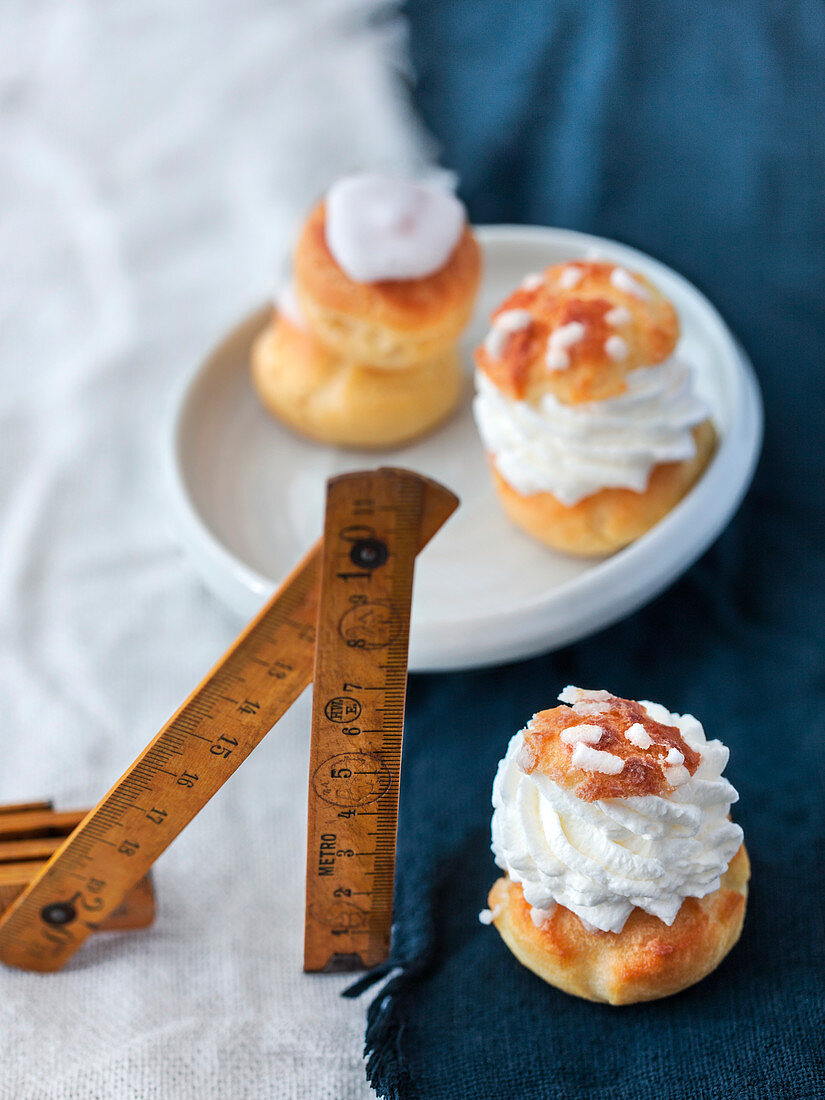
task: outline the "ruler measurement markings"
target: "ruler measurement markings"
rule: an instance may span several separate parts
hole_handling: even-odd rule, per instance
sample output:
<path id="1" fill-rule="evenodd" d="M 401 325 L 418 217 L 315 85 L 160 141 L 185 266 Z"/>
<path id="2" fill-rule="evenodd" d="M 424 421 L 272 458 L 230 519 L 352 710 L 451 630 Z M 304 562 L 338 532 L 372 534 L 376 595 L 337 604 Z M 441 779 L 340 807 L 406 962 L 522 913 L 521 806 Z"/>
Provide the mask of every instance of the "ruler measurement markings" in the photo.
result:
<path id="1" fill-rule="evenodd" d="M 300 564 L 269 603 L 121 779 L 76 829 L 0 920 L 0 961 L 30 969 L 57 970 L 81 943 L 120 903 L 122 898 L 255 747 L 311 680 L 316 631 L 320 555 L 317 546 Z M 429 540 L 456 504 L 449 493 L 430 483 L 425 522 L 417 533 L 416 551 Z M 70 926 L 50 926 L 39 920 L 42 903 L 66 905 L 67 898 L 77 899 L 78 911 Z M 84 881 L 83 870 L 98 885 L 105 870 L 103 905 L 91 914 L 81 911 L 89 899 L 73 884 Z M 381 703 L 384 686 L 363 675 L 351 675 L 351 685 L 363 703 L 363 692 L 378 692 L 372 702 Z M 388 793 L 397 800 L 397 761 L 384 761 L 389 773 Z M 373 902 L 384 890 L 370 890 L 368 882 L 350 893 Z M 130 813 L 130 824 L 120 847 L 107 835 L 126 828 L 123 814 Z M 350 819 L 382 817 L 379 809 L 360 812 L 356 806 Z M 171 756 L 181 757 L 181 770 L 175 773 L 164 767 Z M 244 683 L 245 700 L 237 700 L 229 683 Z M 360 937 L 370 932 L 370 928 L 334 929 Z M 358 864 L 376 853 L 360 853 L 347 860 Z M 137 799 L 152 798 L 152 807 L 148 811 L 137 804 Z M 209 722 L 211 737 L 192 734 Z M 354 751 L 346 738 L 341 737 L 342 751 Z M 384 754 L 373 745 L 372 750 L 380 760 Z M 365 868 L 364 877 L 370 879 L 375 873 Z M 104 855 L 100 847 L 118 850 Z M 132 811 L 142 816 L 132 823 Z M 391 706 L 394 718 L 402 713 Z"/>
<path id="2" fill-rule="evenodd" d="M 107 868 L 107 884 L 103 907 L 94 914 L 98 924 L 118 906 L 125 894 L 242 761 L 309 682 L 313 657 L 311 643 L 290 638 L 285 662 L 291 667 L 282 681 L 255 671 L 266 691 L 251 714 L 227 714 L 229 700 L 219 701 L 225 679 L 219 667 L 178 711 L 123 778 L 133 791 L 150 790 L 153 798 L 168 797 L 160 808 L 168 812 L 163 824 L 157 826 L 144 817 L 134 828 L 139 845 L 130 856 L 120 853 L 120 861 L 100 855 Z M 55 867 L 38 875 L 0 921 L 0 960 L 33 969 L 57 969 L 91 931 L 79 919 L 57 933 L 38 918 L 44 903 L 77 893 L 66 881 L 73 868 L 93 861 L 91 855 L 101 844 L 118 852 L 118 847 L 104 835 L 112 830 L 111 800 L 123 802 L 120 781 L 97 807 L 75 838 L 61 848 L 49 863 Z M 297 624 L 300 610 L 310 625 L 316 614 L 317 551 L 309 555 L 288 580 L 300 591 L 288 589 L 289 613 Z M 193 774 L 198 773 L 201 787 L 194 810 L 188 787 L 177 787 L 178 779 L 187 772 L 172 772 L 162 766 L 169 756 L 164 742 L 171 730 L 173 752 L 191 764 Z M 194 716 L 200 723 L 206 715 L 227 722 L 227 731 L 211 739 L 194 736 L 187 728 Z M 222 735 L 238 740 L 227 758 L 207 750 L 219 744 Z M 248 636 L 255 636 L 257 623 L 236 642 L 231 658 L 245 659 L 244 647 Z M 272 610 L 279 611 L 279 592 L 260 616 L 264 623 Z M 189 746 L 181 754 L 184 736 Z"/>
<path id="3" fill-rule="evenodd" d="M 380 568 L 375 568 L 369 580 L 347 573 L 348 548 L 338 546 L 337 557 L 323 564 L 322 592 L 331 584 L 333 573 L 351 582 L 351 604 L 372 604 L 373 616 L 380 601 L 388 609 L 384 615 L 391 624 L 389 639 L 374 647 L 370 638 L 358 648 L 358 637 L 349 655 L 329 623 L 319 622 L 319 655 L 336 647 L 341 653 L 341 677 L 360 705 L 362 724 L 358 730 L 362 752 L 368 752 L 380 766 L 352 767 L 351 774 L 366 781 L 386 775 L 386 783 L 374 799 L 377 809 L 344 811 L 344 824 L 333 830 L 335 812 L 310 795 L 307 931 L 304 969 L 323 969 L 337 954 L 352 955 L 368 966 L 387 956 L 390 932 L 392 876 L 382 885 L 373 868 L 388 858 L 393 866 L 397 808 L 412 575 L 412 562 L 418 548 L 423 498 L 421 482 L 413 481 L 411 493 L 404 494 L 402 486 L 389 501 L 382 500 L 377 489 L 371 517 L 364 521 L 389 550 Z M 359 914 L 367 927 L 322 928 L 332 922 L 317 919 L 324 900 L 322 890 L 339 883 L 345 897 L 369 897 L 369 912 Z M 316 666 L 313 712 L 313 742 L 323 742 L 323 751 L 312 754 L 313 767 L 318 765 L 318 756 L 345 752 L 336 730 L 320 718 L 324 698 L 329 694 Z M 322 867 L 324 882 L 313 863 L 317 837 L 339 837 L 339 853 L 351 851 L 351 857 L 336 863 L 332 876 Z M 346 944 L 334 940 L 367 935 L 367 944 L 348 953 Z M 362 692 L 367 690 L 380 692 L 372 701 L 373 724 L 362 721 L 369 714 Z M 375 818 L 375 832 L 356 825 L 358 818 Z M 374 514 L 385 511 L 394 523 L 381 523 Z M 358 880 L 373 879 L 372 889 L 358 889 Z M 333 532 L 328 524 L 324 535 L 329 547 Z M 322 607 L 327 610 L 327 597 L 322 595 Z M 337 606 L 338 613 L 347 606 L 345 601 Z M 338 600 L 346 598 L 339 588 Z M 332 607 L 334 591 L 328 595 Z"/>

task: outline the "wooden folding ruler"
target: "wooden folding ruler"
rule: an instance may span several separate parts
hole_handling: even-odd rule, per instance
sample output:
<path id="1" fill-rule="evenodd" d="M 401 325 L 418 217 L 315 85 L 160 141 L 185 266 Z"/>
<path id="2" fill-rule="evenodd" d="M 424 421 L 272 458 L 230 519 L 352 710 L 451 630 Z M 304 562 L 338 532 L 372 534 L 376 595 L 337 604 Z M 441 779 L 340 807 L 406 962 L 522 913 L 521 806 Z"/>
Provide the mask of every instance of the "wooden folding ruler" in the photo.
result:
<path id="1" fill-rule="evenodd" d="M 0 805 L 0 914 L 7 909 L 29 884 L 68 836 L 88 814 L 88 810 L 56 811 L 51 801 L 34 801 Z M 119 905 L 99 926 L 100 931 L 131 931 L 151 925 L 155 914 L 155 900 L 151 876 L 147 875 L 136 883 Z"/>
<path id="2" fill-rule="evenodd" d="M 39 972 L 59 970 L 91 933 L 102 928 L 167 847 L 233 773 L 315 676 L 309 797 L 309 831 L 305 970 L 340 969 L 372 965 L 386 957 L 389 943 L 413 559 L 457 507 L 457 497 L 436 482 L 402 469 L 344 474 L 328 482 L 324 538 L 294 570 L 263 609 L 116 784 L 65 839 L 0 918 L 0 962 Z"/>

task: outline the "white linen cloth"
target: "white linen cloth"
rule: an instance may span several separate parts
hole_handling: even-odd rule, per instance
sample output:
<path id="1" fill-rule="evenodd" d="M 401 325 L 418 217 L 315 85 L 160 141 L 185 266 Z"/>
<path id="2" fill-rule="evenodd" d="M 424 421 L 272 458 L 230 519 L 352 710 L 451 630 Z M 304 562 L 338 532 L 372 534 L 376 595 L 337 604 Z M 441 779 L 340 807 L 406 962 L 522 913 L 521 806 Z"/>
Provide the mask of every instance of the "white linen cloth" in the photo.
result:
<path id="1" fill-rule="evenodd" d="M 92 804 L 114 781 L 228 644 L 240 626 L 202 588 L 166 531 L 160 457 L 170 397 L 202 352 L 235 319 L 269 292 L 304 209 L 336 175 L 356 167 L 416 166 L 427 153 L 427 140 L 409 112 L 396 66 L 403 61 L 403 30 L 393 9 L 378 0 L 188 0 L 101 4 L 92 0 L 10 1 L 0 7 L 0 623 L 0 697 L 3 707 L 0 802 L 51 796 L 62 809 Z M 0 968 L 0 1098 L 4 1100 L 256 1100 L 263 1097 L 345 1100 L 370 1095 L 363 1069 L 364 1004 L 339 998 L 349 978 L 301 974 L 308 707 L 307 693 L 155 867 L 160 915 L 148 932 L 94 937 L 61 974 L 42 976 Z"/>

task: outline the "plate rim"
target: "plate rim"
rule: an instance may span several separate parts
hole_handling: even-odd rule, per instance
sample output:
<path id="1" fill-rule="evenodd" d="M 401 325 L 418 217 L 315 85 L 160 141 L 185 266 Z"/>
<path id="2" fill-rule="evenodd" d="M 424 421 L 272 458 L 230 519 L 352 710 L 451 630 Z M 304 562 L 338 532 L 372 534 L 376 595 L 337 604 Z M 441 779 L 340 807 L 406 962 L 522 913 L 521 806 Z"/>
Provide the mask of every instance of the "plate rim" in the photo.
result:
<path id="1" fill-rule="evenodd" d="M 482 245 L 521 239 L 534 245 L 548 236 L 555 247 L 569 243 L 572 253 L 603 248 L 657 270 L 665 282 L 678 284 L 684 293 L 694 298 L 716 331 L 714 337 L 736 368 L 728 373 L 736 386 L 729 403 L 734 413 L 716 453 L 699 481 L 667 515 L 641 538 L 558 587 L 514 608 L 504 608 L 456 618 L 436 618 L 421 625 L 411 642 L 410 671 L 441 671 L 484 667 L 527 658 L 576 641 L 602 629 L 653 600 L 715 542 L 740 505 L 751 482 L 761 450 L 764 416 L 760 390 L 750 361 L 714 305 L 693 283 L 663 262 L 621 242 L 571 229 L 505 223 L 472 227 Z M 212 531 L 194 504 L 186 485 L 181 448 L 185 417 L 194 393 L 202 379 L 225 358 L 229 347 L 260 329 L 272 307 L 271 300 L 253 309 L 221 336 L 197 361 L 172 392 L 163 432 L 164 479 L 173 532 L 204 584 L 238 615 L 239 587 L 247 597 L 263 602 L 279 584 L 238 558 Z M 581 629 L 567 627 L 560 642 L 558 622 L 548 622 L 548 611 L 585 596 Z M 712 498 L 711 522 L 692 523 L 698 500 L 706 497 L 708 482 L 720 481 L 720 470 L 724 475 L 721 493 Z M 447 650 L 443 638 L 448 624 L 466 633 L 458 658 Z M 483 624 L 500 633 L 495 652 L 481 652 L 488 647 L 473 645 Z M 654 569 L 662 550 L 682 529 L 681 552 L 667 554 L 667 569 Z M 617 574 L 623 580 L 618 597 L 609 598 Z"/>

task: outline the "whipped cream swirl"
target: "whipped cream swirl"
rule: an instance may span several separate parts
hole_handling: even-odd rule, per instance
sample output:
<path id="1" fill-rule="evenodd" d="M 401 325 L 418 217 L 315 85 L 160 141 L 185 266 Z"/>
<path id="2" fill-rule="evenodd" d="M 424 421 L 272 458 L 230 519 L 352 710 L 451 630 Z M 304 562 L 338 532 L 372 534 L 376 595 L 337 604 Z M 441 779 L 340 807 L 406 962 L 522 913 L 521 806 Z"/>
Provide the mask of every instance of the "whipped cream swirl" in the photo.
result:
<path id="1" fill-rule="evenodd" d="M 481 438 L 502 477 L 522 496 L 547 491 L 568 507 L 607 487 L 620 487 L 642 492 L 647 488 L 651 469 L 659 463 L 687 460 L 696 454 L 691 429 L 709 416 L 705 402 L 694 392 L 692 367 L 675 357 L 657 365 L 628 372 L 626 392 L 606 400 L 567 405 L 548 392 L 537 404 L 516 400 L 502 393 L 482 371 L 476 373 L 477 394 L 472 407 Z"/>
<path id="2" fill-rule="evenodd" d="M 533 907 L 533 919 L 540 924 L 558 903 L 577 914 L 586 928 L 620 933 L 632 909 L 637 906 L 671 926 L 685 897 L 701 898 L 719 888 L 721 877 L 742 842 L 742 828 L 728 820 L 730 805 L 738 800 L 737 792 L 722 775 L 730 753 L 719 740 L 707 741 L 702 725 L 691 715 L 680 716 L 655 703 L 641 702 L 650 717 L 661 723 L 678 727 L 685 741 L 702 756 L 695 774 L 667 796 L 651 795 L 586 802 L 538 771 L 526 774 L 519 763 L 524 761 L 524 730 L 513 736 L 504 759 L 500 762 L 493 789 L 492 849 L 498 866 L 514 881 L 521 883 L 526 901 Z"/>

